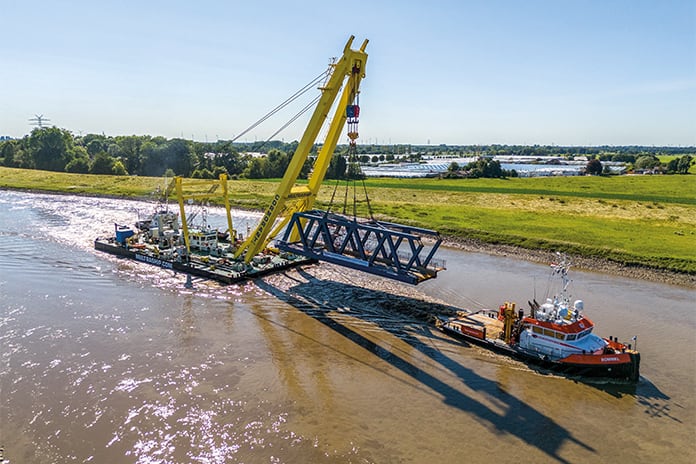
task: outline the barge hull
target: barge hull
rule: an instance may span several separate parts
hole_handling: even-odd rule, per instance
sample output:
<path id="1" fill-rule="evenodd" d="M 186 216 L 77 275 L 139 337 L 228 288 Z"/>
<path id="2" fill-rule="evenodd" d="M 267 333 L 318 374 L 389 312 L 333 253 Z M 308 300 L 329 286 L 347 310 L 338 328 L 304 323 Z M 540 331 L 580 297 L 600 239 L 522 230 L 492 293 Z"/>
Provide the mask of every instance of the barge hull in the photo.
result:
<path id="1" fill-rule="evenodd" d="M 315 260 L 300 257 L 263 267 L 254 267 L 245 271 L 235 271 L 223 266 L 217 267 L 193 260 L 188 262 L 173 261 L 162 259 L 140 251 L 133 250 L 107 240 L 97 239 L 94 243 L 95 249 L 99 251 L 168 269 L 216 281 L 225 284 L 231 284 L 259 277 L 301 265 L 315 263 Z"/>

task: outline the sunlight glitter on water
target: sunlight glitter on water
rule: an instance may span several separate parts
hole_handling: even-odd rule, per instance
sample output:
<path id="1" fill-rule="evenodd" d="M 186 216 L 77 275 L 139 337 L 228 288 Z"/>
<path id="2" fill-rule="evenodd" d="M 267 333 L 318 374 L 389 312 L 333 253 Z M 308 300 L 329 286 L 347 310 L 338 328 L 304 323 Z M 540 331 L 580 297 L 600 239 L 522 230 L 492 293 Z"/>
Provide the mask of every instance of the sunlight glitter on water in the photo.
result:
<path id="1" fill-rule="evenodd" d="M 12 209 L 38 213 L 40 219 L 41 227 L 16 231 L 21 234 L 32 233 L 31 237 L 38 239 L 49 238 L 71 248 L 76 247 L 83 250 L 93 250 L 94 238 L 113 235 L 113 224 L 133 225 L 138 219 L 147 217 L 153 213 L 156 205 L 151 202 L 66 195 L 35 194 L 30 197 L 15 195 L 19 198 L 4 201 L 12 201 Z M 149 284 L 154 282 L 157 287 L 175 289 L 181 288 L 185 278 L 182 274 L 164 270 L 153 266 L 126 260 L 106 254 L 99 254 L 102 258 L 116 264 L 115 272 L 122 273 L 127 278 L 134 278 L 141 282 Z M 243 233 L 253 227 L 261 217 L 261 213 L 233 210 L 234 226 Z M 224 209 L 219 207 L 207 207 L 207 218 L 210 225 L 214 227 L 226 228 Z M 87 267 L 82 277 L 91 280 L 96 280 L 93 274 L 94 267 Z M 37 276 L 44 271 L 36 269 Z M 32 251 L 28 249 L 27 256 L 31 255 Z M 172 207 L 179 208 L 175 203 Z M 64 214 L 69 210 L 71 214 Z"/>
<path id="2" fill-rule="evenodd" d="M 76 197 L 58 197 L 0 192 L 0 210 L 15 202 L 13 216 L 4 215 L 0 244 L 0 284 L 5 306 L 0 318 L 2 353 L 3 440 L 6 450 L 28 456 L 10 462 L 54 462 L 58 459 L 79 462 L 206 463 L 245 462 L 457 462 L 529 456 L 529 462 L 621 462 L 619 449 L 650 450 L 634 462 L 650 462 L 673 449 L 688 449 L 693 401 L 688 388 L 694 369 L 671 362 L 647 335 L 640 340 L 649 352 L 651 377 L 658 386 L 641 381 L 638 395 L 609 395 L 602 389 L 536 373 L 515 361 L 447 339 L 418 317 L 414 309 L 423 300 L 464 304 L 495 304 L 504 293 L 526 286 L 534 266 L 461 254 L 447 263 L 464 264 L 454 277 L 443 276 L 416 288 L 328 265 L 305 267 L 230 287 L 195 279 L 193 289 L 184 289 L 184 276 L 93 251 L 93 238 L 101 233 L 112 233 L 113 221 L 132 222 L 137 202 Z M 691 300 L 675 290 L 657 286 L 651 291 L 598 276 L 591 284 L 587 305 L 602 308 L 591 300 L 610 299 L 613 307 L 598 316 L 614 326 L 648 324 L 657 334 L 669 331 L 687 340 L 682 304 Z M 646 309 L 644 299 L 664 309 L 656 322 Z M 619 418 L 621 427 L 595 419 L 602 415 Z M 452 436 L 462 441 L 462 447 L 452 447 Z M 619 444 L 604 444 L 609 435 Z M 583 405 L 569 412 L 566 404 Z"/>
<path id="3" fill-rule="evenodd" d="M 161 377 L 137 380 L 132 378 L 122 380 L 112 392 L 136 393 L 144 384 L 152 384 L 152 389 L 158 392 L 158 400 L 145 400 L 139 405 L 129 409 L 108 446 L 114 446 L 137 430 L 139 438 L 125 451 L 125 455 L 134 457 L 138 463 L 170 462 L 181 458 L 182 450 L 189 450 L 184 453 L 191 462 L 224 462 L 242 449 L 263 449 L 273 441 L 268 438 L 282 433 L 281 427 L 286 421 L 285 414 L 273 415 L 269 413 L 248 422 L 243 422 L 251 411 L 248 402 L 224 397 L 224 389 L 213 396 L 197 390 L 200 374 L 209 369 L 207 363 L 202 365 L 164 373 Z M 139 397 L 149 397 L 150 393 L 142 392 Z"/>

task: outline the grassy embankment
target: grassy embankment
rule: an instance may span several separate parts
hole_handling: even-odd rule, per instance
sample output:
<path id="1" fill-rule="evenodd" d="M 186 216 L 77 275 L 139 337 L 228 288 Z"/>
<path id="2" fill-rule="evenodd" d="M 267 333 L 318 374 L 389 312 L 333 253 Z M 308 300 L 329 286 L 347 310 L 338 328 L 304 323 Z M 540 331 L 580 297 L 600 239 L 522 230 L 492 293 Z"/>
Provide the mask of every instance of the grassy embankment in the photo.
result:
<path id="1" fill-rule="evenodd" d="M 378 218 L 430 228 L 449 236 L 474 238 L 486 243 L 515 245 L 525 248 L 563 251 L 584 256 L 608 259 L 619 263 L 696 274 L 696 176 L 645 176 L 451 180 L 427 179 L 370 179 L 366 182 L 373 209 Z M 149 198 L 158 187 L 164 188 L 164 180 L 160 178 L 95 176 L 0 168 L 0 188 L 30 189 L 80 194 Z M 244 208 L 264 208 L 269 202 L 278 184 L 278 180 L 250 181 L 229 181 L 233 206 Z M 327 207 L 334 185 L 328 182 L 323 186 L 317 207 Z M 364 216 L 366 208 L 363 203 L 358 209 Z"/>

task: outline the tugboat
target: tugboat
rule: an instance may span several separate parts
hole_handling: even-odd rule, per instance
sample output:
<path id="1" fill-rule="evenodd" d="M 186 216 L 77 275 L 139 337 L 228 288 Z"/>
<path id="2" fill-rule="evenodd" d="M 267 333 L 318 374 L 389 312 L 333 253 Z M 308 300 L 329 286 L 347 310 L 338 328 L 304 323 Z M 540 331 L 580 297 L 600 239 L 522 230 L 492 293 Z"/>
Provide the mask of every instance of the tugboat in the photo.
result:
<path id="1" fill-rule="evenodd" d="M 615 337 L 601 338 L 593 333 L 594 323 L 583 315 L 584 304 L 582 300 L 575 300 L 571 306 L 567 288 L 570 282 L 568 275 L 570 263 L 565 256 L 559 255 L 559 262 L 551 265 L 553 275 L 561 280 L 561 292 L 541 305 L 534 300 L 529 302 L 530 310 L 527 316 L 522 309 L 516 310 L 515 303 L 506 302 L 496 311 L 489 310 L 475 311 L 458 311 L 455 317 L 438 320 L 438 326 L 444 332 L 541 367 L 564 374 L 585 377 L 597 377 L 635 382 L 639 380 L 640 353 L 629 344 L 619 342 Z"/>

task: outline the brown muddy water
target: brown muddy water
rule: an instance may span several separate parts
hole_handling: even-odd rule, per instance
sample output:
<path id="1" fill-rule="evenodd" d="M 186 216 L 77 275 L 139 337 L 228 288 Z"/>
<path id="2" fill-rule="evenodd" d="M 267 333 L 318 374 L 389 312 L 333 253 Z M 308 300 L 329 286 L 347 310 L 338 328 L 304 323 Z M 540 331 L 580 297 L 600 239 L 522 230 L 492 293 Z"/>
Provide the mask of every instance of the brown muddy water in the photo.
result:
<path id="1" fill-rule="evenodd" d="M 151 204 L 95 198 L 0 192 L 0 439 L 5 462 L 18 463 L 448 463 L 452 462 L 541 463 L 690 463 L 696 461 L 696 313 L 694 290 L 592 273 L 572 272 L 571 293 L 585 302 L 585 314 L 596 322 L 598 334 L 627 340 L 635 335 L 642 355 L 642 378 L 636 386 L 584 382 L 540 372 L 501 356 L 455 341 L 413 314 L 428 301 L 475 309 L 544 296 L 549 268 L 523 261 L 444 249 L 440 254 L 449 267 L 438 278 L 415 287 L 328 265 L 310 266 L 228 288 L 198 279 L 189 291 L 182 275 L 102 254 L 91 249 L 95 236 L 113 231 L 113 222 L 133 223 L 138 211 L 151 212 Z M 237 228 L 243 230 L 260 218 L 256 213 L 237 213 Z"/>

